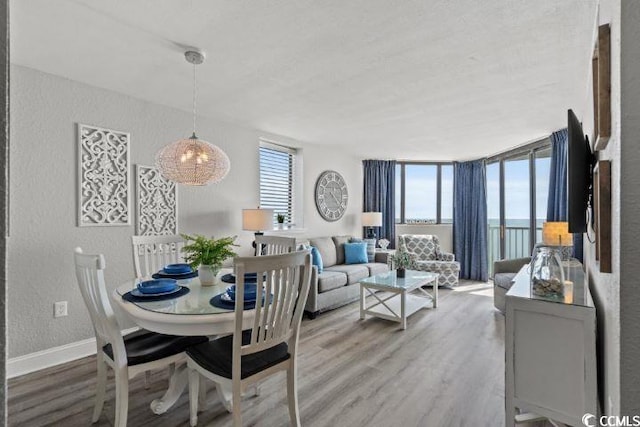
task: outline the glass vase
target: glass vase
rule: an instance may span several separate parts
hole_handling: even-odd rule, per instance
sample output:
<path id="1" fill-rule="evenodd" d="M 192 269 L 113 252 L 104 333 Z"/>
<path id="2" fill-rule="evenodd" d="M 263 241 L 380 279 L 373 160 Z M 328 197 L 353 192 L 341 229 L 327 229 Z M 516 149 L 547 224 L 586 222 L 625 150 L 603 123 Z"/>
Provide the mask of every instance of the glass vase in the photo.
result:
<path id="1" fill-rule="evenodd" d="M 537 252 L 532 261 L 531 266 L 531 295 L 535 297 L 539 297 L 557 299 L 564 299 L 564 275 L 559 248 L 542 246 L 537 248 Z"/>

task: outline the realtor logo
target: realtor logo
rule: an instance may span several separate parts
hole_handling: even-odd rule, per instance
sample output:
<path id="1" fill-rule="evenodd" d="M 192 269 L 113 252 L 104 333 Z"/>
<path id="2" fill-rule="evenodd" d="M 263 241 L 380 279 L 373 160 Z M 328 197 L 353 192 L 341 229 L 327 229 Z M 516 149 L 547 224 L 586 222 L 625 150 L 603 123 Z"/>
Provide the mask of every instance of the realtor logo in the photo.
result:
<path id="1" fill-rule="evenodd" d="M 640 427 L 640 415 L 628 416 L 602 416 L 598 419 L 595 415 L 587 413 L 583 415 L 582 420 L 583 425 L 587 427 Z"/>
<path id="2" fill-rule="evenodd" d="M 587 413 L 583 415 L 582 419 L 582 423 L 587 427 L 597 427 L 597 421 L 595 415 Z"/>

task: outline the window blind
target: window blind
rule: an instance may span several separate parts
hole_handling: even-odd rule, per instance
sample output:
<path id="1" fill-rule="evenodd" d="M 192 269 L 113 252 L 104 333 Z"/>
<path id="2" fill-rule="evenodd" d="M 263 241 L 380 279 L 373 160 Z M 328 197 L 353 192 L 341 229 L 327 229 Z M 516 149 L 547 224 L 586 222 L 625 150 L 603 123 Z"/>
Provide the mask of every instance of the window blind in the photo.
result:
<path id="1" fill-rule="evenodd" d="M 269 208 L 274 209 L 275 213 L 285 215 L 285 224 L 294 225 L 293 204 L 293 198 L 294 162 L 295 150 L 273 144 L 261 143 L 259 150 L 260 158 L 260 206 L 263 208 Z M 275 215 L 274 222 L 276 222 Z"/>

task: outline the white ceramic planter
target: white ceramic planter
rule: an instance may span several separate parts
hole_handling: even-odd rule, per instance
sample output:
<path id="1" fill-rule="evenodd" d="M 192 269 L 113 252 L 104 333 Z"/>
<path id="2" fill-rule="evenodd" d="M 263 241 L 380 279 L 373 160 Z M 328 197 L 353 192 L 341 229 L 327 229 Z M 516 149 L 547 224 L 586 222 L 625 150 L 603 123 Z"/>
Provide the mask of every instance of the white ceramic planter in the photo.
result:
<path id="1" fill-rule="evenodd" d="M 198 272 L 199 279 L 202 286 L 211 286 L 216 284 L 216 277 L 221 267 L 210 265 L 200 265 Z"/>

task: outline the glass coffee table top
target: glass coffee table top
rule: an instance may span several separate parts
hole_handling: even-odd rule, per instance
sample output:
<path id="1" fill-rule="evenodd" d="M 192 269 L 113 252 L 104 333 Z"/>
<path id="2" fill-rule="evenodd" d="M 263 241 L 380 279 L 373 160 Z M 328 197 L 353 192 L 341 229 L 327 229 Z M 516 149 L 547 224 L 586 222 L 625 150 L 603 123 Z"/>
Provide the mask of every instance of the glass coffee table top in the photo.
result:
<path id="1" fill-rule="evenodd" d="M 374 285 L 378 288 L 401 289 L 411 289 L 436 280 L 439 274 L 435 273 L 411 270 L 406 270 L 404 278 L 398 278 L 396 274 L 396 269 L 388 272 L 375 275 L 361 280 L 360 283 L 367 285 Z"/>

